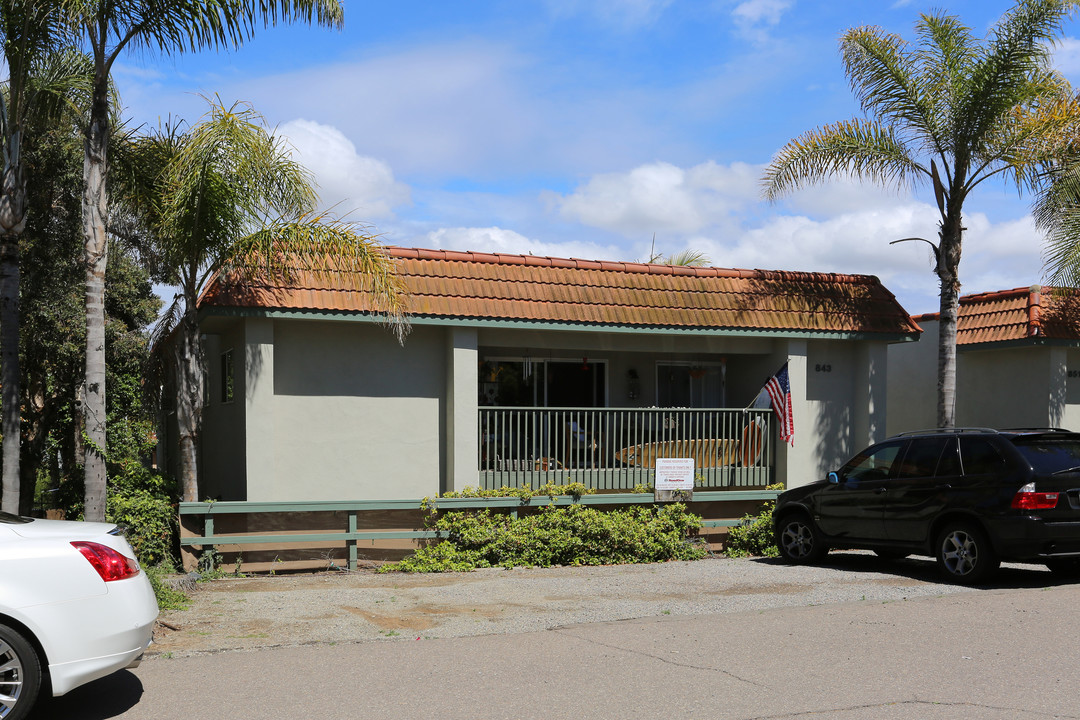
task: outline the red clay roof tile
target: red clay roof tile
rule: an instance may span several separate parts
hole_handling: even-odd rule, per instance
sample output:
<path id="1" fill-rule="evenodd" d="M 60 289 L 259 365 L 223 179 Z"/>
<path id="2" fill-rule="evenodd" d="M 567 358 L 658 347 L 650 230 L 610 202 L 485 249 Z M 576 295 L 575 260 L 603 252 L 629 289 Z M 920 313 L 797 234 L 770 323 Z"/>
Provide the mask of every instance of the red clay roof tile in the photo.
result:
<path id="1" fill-rule="evenodd" d="M 392 247 L 387 250 L 396 260 L 410 292 L 409 309 L 413 315 L 443 318 L 514 320 L 688 329 L 731 329 L 913 334 L 922 332 L 887 289 L 873 276 L 668 266 L 651 264 Z M 201 307 L 249 307 L 374 312 L 368 293 L 358 291 L 339 273 L 317 276 L 299 271 L 289 287 L 250 283 L 243 285 L 217 277 L 200 300 Z"/>
<path id="2" fill-rule="evenodd" d="M 1028 287 L 961 296 L 958 317 L 957 345 L 968 345 L 1022 340 L 1036 337 L 1053 339 L 1080 340 L 1080 295 L 1074 292 L 1063 292 L 1053 288 L 1036 285 Z M 927 313 L 913 319 L 937 321 L 940 313 Z"/>

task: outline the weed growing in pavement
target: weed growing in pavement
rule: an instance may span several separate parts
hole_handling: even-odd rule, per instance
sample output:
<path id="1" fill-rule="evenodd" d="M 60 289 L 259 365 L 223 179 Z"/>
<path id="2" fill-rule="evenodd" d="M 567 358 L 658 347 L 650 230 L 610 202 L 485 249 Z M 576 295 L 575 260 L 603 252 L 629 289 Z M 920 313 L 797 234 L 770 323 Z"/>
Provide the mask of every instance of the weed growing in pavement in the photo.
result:
<path id="1" fill-rule="evenodd" d="M 160 610 L 182 610 L 188 608 L 189 598 L 185 593 L 167 584 L 164 580 L 164 576 L 174 573 L 174 568 L 165 563 L 157 565 L 142 567 L 149 580 Z"/>

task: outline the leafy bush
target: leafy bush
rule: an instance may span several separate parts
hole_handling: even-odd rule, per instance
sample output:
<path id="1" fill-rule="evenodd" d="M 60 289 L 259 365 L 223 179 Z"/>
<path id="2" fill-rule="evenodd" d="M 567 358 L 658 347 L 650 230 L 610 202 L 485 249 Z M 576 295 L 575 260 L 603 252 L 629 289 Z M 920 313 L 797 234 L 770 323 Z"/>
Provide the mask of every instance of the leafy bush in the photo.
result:
<path id="1" fill-rule="evenodd" d="M 172 500 L 173 494 L 172 485 L 165 476 L 140 468 L 116 479 L 108 489 L 107 516 L 109 521 L 125 527 L 127 537 L 141 563 L 151 565 L 172 561 L 178 532 L 176 510 Z"/>
<path id="2" fill-rule="evenodd" d="M 577 499 L 586 494 L 594 494 L 597 490 L 588 488 L 582 483 L 578 482 L 561 485 L 556 485 L 550 482 L 535 491 L 530 487 L 512 487 L 504 486 L 497 489 L 485 489 L 470 487 L 466 487 L 459 491 L 448 491 L 442 494 L 442 498 L 478 498 L 501 497 L 517 497 L 527 501 L 534 497 L 547 496 L 551 498 L 561 495 L 571 496 Z"/>
<path id="3" fill-rule="evenodd" d="M 774 557 L 778 556 L 778 550 L 775 544 L 773 529 L 773 510 L 775 506 L 775 501 L 767 501 L 758 515 L 747 515 L 743 517 L 741 525 L 730 528 L 727 541 L 725 545 L 725 553 L 730 557 L 742 557 L 755 556 Z M 784 490 L 784 484 L 769 485 L 766 490 Z"/>
<path id="4" fill-rule="evenodd" d="M 160 610 L 186 609 L 189 598 L 185 593 L 165 583 L 163 577 L 173 572 L 173 568 L 164 563 L 160 565 L 143 566 L 154 592 Z"/>
<path id="5" fill-rule="evenodd" d="M 600 565 L 701 559 L 706 553 L 704 547 L 690 539 L 701 525 L 701 517 L 688 513 L 683 503 L 658 507 L 637 507 L 603 511 L 579 505 L 563 507 L 546 506 L 538 513 L 520 517 L 493 513 L 489 510 L 448 512 L 436 519 L 432 527 L 443 532 L 447 539 L 437 544 L 422 548 L 404 561 L 383 566 L 380 571 L 431 572 L 471 570 L 480 567 L 549 567 L 555 565 Z"/>

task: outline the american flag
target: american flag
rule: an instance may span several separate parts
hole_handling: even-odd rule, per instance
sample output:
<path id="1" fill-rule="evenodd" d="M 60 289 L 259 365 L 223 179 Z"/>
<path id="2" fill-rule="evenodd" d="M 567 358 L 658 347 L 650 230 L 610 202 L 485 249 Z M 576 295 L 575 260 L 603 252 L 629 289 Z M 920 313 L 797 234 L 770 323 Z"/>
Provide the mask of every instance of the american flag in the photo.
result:
<path id="1" fill-rule="evenodd" d="M 765 407 L 765 397 L 776 414 L 779 424 L 780 439 L 794 445 L 794 428 L 790 386 L 787 362 L 783 367 L 768 380 L 753 405 L 757 407 Z"/>

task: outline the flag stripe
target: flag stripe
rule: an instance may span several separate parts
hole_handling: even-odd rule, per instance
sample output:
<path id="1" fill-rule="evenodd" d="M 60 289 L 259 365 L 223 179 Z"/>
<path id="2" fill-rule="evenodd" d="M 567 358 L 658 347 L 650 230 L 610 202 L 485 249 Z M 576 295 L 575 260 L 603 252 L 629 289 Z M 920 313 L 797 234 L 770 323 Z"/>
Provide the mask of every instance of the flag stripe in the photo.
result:
<path id="1" fill-rule="evenodd" d="M 793 446 L 794 427 L 790 387 L 787 367 L 786 363 L 779 371 L 766 382 L 764 390 L 769 396 L 772 409 L 776 414 L 779 424 L 780 439 L 787 442 Z"/>

